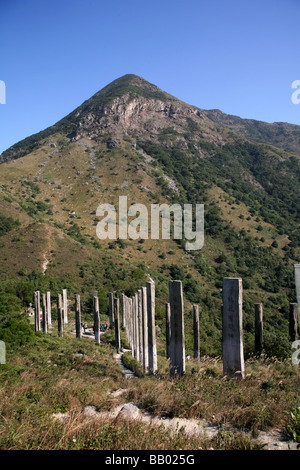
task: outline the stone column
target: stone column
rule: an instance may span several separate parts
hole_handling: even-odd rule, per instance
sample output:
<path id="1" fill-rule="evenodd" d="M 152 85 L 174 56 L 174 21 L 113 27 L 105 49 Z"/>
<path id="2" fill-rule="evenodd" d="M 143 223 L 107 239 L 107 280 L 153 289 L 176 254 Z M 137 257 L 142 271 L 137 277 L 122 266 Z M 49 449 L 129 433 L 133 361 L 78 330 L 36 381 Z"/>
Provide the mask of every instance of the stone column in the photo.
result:
<path id="1" fill-rule="evenodd" d="M 94 328 L 95 342 L 98 344 L 100 344 L 100 326 L 99 307 L 99 301 L 98 296 L 94 296 L 93 300 L 93 304 L 94 322 Z"/>
<path id="2" fill-rule="evenodd" d="M 290 303 L 289 306 L 290 306 L 289 315 L 289 333 L 290 341 L 292 342 L 296 341 L 298 336 L 297 325 L 297 303 Z"/>
<path id="3" fill-rule="evenodd" d="M 65 289 L 64 288 L 62 292 L 63 298 L 62 296 L 63 308 L 63 318 L 65 326 L 67 323 L 68 325 L 68 307 L 67 294 L 67 290 Z"/>
<path id="4" fill-rule="evenodd" d="M 142 287 L 141 292 L 142 290 L 142 313 L 143 335 L 143 365 L 144 373 L 148 373 L 149 369 L 149 352 L 148 347 L 149 349 L 148 340 L 148 321 L 147 300 L 147 291 L 146 287 Z"/>
<path id="5" fill-rule="evenodd" d="M 300 335 L 300 264 L 296 264 L 295 266 L 294 264 L 295 270 L 295 282 L 297 301 L 297 311 L 298 315 L 297 316 L 298 334 Z"/>
<path id="6" fill-rule="evenodd" d="M 171 320 L 170 307 L 170 303 L 166 303 L 165 305 L 166 323 L 166 356 L 170 361 L 170 350 L 171 332 Z"/>
<path id="7" fill-rule="evenodd" d="M 137 293 L 138 297 L 138 315 L 139 335 L 139 347 L 140 363 L 143 364 L 143 326 L 142 307 L 142 290 L 140 289 L 139 288 Z"/>
<path id="8" fill-rule="evenodd" d="M 131 340 L 130 321 L 130 300 L 126 295 L 125 297 L 125 314 L 126 312 L 125 321 L 125 328 L 128 341 L 129 345 L 131 345 Z"/>
<path id="9" fill-rule="evenodd" d="M 129 337 L 129 342 L 131 349 L 132 355 L 133 357 L 133 323 L 132 304 L 132 299 L 130 298 L 128 298 L 128 319 Z"/>
<path id="10" fill-rule="evenodd" d="M 136 293 L 134 297 L 134 301 L 135 317 L 135 353 L 136 353 L 135 357 L 138 362 L 140 362 L 140 352 L 139 333 L 139 320 L 138 301 L 138 294 Z"/>
<path id="11" fill-rule="evenodd" d="M 109 295 L 109 327 L 114 321 L 114 297 L 113 292 L 110 292 Z"/>
<path id="12" fill-rule="evenodd" d="M 223 329 L 223 374 L 233 376 L 240 378 L 244 378 L 245 374 L 244 367 L 243 335 L 242 324 L 243 320 L 242 303 L 242 293 L 243 291 L 241 278 L 223 278 L 223 313 L 222 317 Z"/>
<path id="13" fill-rule="evenodd" d="M 40 331 L 41 327 L 40 316 L 40 293 L 39 291 L 35 291 L 34 294 L 34 303 L 35 321 L 35 332 Z"/>
<path id="14" fill-rule="evenodd" d="M 76 338 L 80 339 L 82 337 L 81 322 L 81 312 L 80 299 L 80 295 L 75 294 L 75 316 L 76 334 Z"/>
<path id="15" fill-rule="evenodd" d="M 199 318 L 199 306 L 197 305 L 193 305 L 193 322 L 194 342 L 194 358 L 198 360 L 200 360 L 200 337 Z"/>
<path id="16" fill-rule="evenodd" d="M 124 293 L 121 294 L 122 308 L 122 327 L 125 327 L 126 325 L 126 297 Z"/>
<path id="17" fill-rule="evenodd" d="M 184 322 L 184 308 L 183 299 L 182 282 L 178 280 L 169 281 L 169 294 L 171 318 L 171 330 L 170 353 L 170 374 L 173 375 L 177 374 L 182 376 L 185 372 L 185 345 Z"/>
<path id="18" fill-rule="evenodd" d="M 135 298 L 134 295 L 131 299 L 132 317 L 132 355 L 135 359 L 136 357 L 136 328 L 135 309 Z"/>
<path id="19" fill-rule="evenodd" d="M 51 327 L 52 323 L 51 310 L 51 292 L 48 291 L 46 295 L 47 314 L 48 327 Z"/>
<path id="20" fill-rule="evenodd" d="M 157 352 L 156 341 L 155 318 L 155 284 L 152 282 L 146 282 L 147 295 L 147 299 L 148 331 L 148 337 L 149 373 L 157 374 Z"/>
<path id="21" fill-rule="evenodd" d="M 47 333 L 47 324 L 48 324 L 47 320 L 47 316 L 46 299 L 46 295 L 44 294 L 42 294 L 42 329 L 44 333 Z"/>
<path id="22" fill-rule="evenodd" d="M 57 313 L 58 331 L 58 335 L 62 337 L 63 337 L 63 324 L 62 305 L 62 295 L 60 294 L 58 294 L 57 301 Z"/>
<path id="23" fill-rule="evenodd" d="M 115 334 L 115 340 L 117 352 L 118 354 L 121 350 L 120 329 L 119 307 L 119 298 L 114 298 L 114 314 Z"/>
<path id="24" fill-rule="evenodd" d="M 263 304 L 261 303 L 256 303 L 255 306 L 255 353 L 257 356 L 261 356 L 263 352 Z"/>

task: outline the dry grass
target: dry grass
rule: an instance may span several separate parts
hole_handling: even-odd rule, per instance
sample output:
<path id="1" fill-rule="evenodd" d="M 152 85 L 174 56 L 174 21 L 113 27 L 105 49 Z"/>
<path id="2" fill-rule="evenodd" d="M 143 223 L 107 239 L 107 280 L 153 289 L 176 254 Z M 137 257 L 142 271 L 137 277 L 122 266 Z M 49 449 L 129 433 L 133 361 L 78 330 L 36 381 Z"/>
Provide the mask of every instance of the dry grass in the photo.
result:
<path id="1" fill-rule="evenodd" d="M 0 449 L 150 449 L 163 450 L 186 449 L 255 449 L 259 445 L 243 434 L 243 430 L 257 431 L 275 427 L 285 429 L 288 417 L 286 412 L 298 404 L 299 369 L 288 361 L 249 361 L 246 365 L 247 378 L 242 381 L 223 378 L 220 358 L 202 358 L 200 362 L 188 361 L 186 376 L 171 379 L 168 374 L 168 363 L 159 356 L 159 375 L 155 377 L 146 377 L 131 381 L 125 379 L 113 357 L 114 349 L 109 343 L 98 346 L 88 339 L 77 340 L 66 333 L 63 339 L 48 335 L 38 334 L 33 345 L 8 353 L 8 361 L 0 370 Z M 211 423 L 234 426 L 238 431 L 229 433 L 224 430 L 212 439 L 204 437 L 191 438 L 180 432 L 175 436 L 160 427 L 119 419 L 100 418 L 92 421 L 82 412 L 86 406 L 94 406 L 97 411 L 110 411 L 129 401 L 134 402 L 143 410 L 158 416 L 190 418 L 199 418 Z M 52 418 L 57 413 L 67 414 L 68 418 L 60 422 Z M 125 393 L 115 395 L 111 392 L 125 388 Z"/>
<path id="2" fill-rule="evenodd" d="M 250 361 L 246 363 L 246 370 L 247 374 L 245 380 L 231 379 L 222 376 L 222 363 L 219 359 L 203 358 L 199 364 L 193 361 L 188 365 L 187 372 L 184 377 L 172 379 L 167 375 L 161 375 L 153 384 L 153 380 L 146 378 L 138 382 L 137 387 L 130 391 L 128 398 L 138 404 L 143 408 L 159 416 L 190 418 L 200 418 L 215 424 L 229 424 L 237 428 L 245 429 L 253 431 L 264 430 L 274 427 L 284 430 L 287 422 L 287 411 L 296 406 L 300 399 L 298 394 L 300 378 L 299 368 L 289 360 L 283 361 L 274 360 Z"/>

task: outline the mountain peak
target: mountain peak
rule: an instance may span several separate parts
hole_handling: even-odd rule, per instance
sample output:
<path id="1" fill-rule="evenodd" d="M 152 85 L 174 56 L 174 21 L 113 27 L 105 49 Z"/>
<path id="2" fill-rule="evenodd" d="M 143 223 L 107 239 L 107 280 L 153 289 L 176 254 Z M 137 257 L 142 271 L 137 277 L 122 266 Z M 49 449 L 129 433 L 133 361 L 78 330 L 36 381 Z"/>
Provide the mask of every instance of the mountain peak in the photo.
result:
<path id="1" fill-rule="evenodd" d="M 163 114 L 166 119 L 170 118 L 176 113 L 175 108 L 183 105 L 186 107 L 187 105 L 171 95 L 163 91 L 155 85 L 141 77 L 133 74 L 127 74 L 113 81 L 91 97 L 62 120 L 54 126 L 60 130 L 66 130 L 72 140 L 77 140 L 84 136 L 89 138 L 98 140 L 100 136 L 109 133 L 126 133 L 130 128 L 141 129 L 151 117 L 157 118 Z"/>
<path id="2" fill-rule="evenodd" d="M 24 155 L 38 146 L 40 141 L 58 132 L 66 135 L 72 140 L 76 140 L 84 136 L 89 138 L 98 140 L 104 134 L 112 133 L 127 132 L 128 127 L 134 119 L 134 127 L 140 127 L 141 121 L 148 120 L 155 109 L 159 112 L 164 111 L 165 115 L 169 117 L 170 109 L 174 103 L 180 103 L 180 101 L 138 75 L 132 74 L 126 74 L 113 81 L 84 102 L 68 115 L 52 126 L 42 131 L 19 142 L 2 153 L 0 162 L 18 158 Z"/>
<path id="3" fill-rule="evenodd" d="M 163 101 L 171 100 L 175 100 L 176 98 L 163 91 L 158 87 L 140 76 L 132 74 L 126 74 L 113 81 L 90 98 L 86 103 L 97 103 L 100 99 L 102 104 L 106 104 L 115 99 L 129 93 L 133 97 L 141 96 L 140 97 L 156 99 Z"/>

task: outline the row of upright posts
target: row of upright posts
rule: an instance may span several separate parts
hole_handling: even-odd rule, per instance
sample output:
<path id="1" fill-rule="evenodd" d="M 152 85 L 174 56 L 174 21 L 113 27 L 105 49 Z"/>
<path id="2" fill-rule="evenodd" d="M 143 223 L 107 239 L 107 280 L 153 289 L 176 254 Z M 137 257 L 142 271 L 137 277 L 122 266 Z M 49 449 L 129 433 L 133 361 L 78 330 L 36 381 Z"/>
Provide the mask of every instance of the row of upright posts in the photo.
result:
<path id="1" fill-rule="evenodd" d="M 35 331 L 42 331 L 46 333 L 48 332 L 48 329 L 52 327 L 52 314 L 51 297 L 51 293 L 49 290 L 45 295 L 44 293 L 40 294 L 40 291 L 34 291 L 34 313 Z M 57 313 L 58 331 L 61 336 L 63 335 L 63 325 L 68 323 L 68 307 L 67 290 L 63 288 L 62 294 L 58 294 L 57 299 Z"/>
<path id="2" fill-rule="evenodd" d="M 49 291 L 41 296 L 40 291 L 34 291 L 34 311 L 35 327 L 35 331 L 42 331 L 47 332 L 48 328 L 52 326 L 51 307 L 51 294 Z M 42 302 L 42 309 L 41 306 L 41 300 Z"/>
<path id="3" fill-rule="evenodd" d="M 243 339 L 243 287 L 241 278 L 223 278 L 222 331 L 223 375 L 232 376 L 239 378 L 244 378 L 245 374 Z M 170 363 L 170 375 L 178 374 L 182 376 L 185 372 L 184 316 L 183 298 L 182 285 L 181 281 L 169 281 L 169 303 L 166 304 L 166 341 L 167 357 Z M 263 303 L 255 303 L 255 353 L 258 358 L 263 354 Z M 299 321 L 299 302 L 297 303 L 290 303 L 289 324 L 289 335 L 292 342 L 296 340 L 298 335 Z M 200 359 L 199 305 L 193 305 L 194 359 Z M 298 300 L 300 300 L 300 264 L 294 267 L 298 270 L 298 278 L 296 277 L 296 284 Z"/>
<path id="4" fill-rule="evenodd" d="M 109 319 L 110 325 L 114 322 L 115 332 L 115 341 L 117 352 L 121 352 L 121 344 L 120 333 L 121 327 L 125 328 L 126 333 L 133 357 L 142 364 L 144 373 L 157 373 L 157 356 L 155 318 L 155 282 L 147 282 L 145 287 L 140 288 L 131 298 L 121 293 L 122 317 L 120 322 L 120 298 L 113 292 L 109 293 Z M 223 374 L 240 378 L 244 378 L 245 374 L 243 342 L 243 287 L 241 278 L 223 278 L 222 333 Z M 166 352 L 169 362 L 171 375 L 183 375 L 185 371 L 185 358 L 184 307 L 182 281 L 172 279 L 169 283 L 169 301 L 166 305 Z M 290 303 L 289 324 L 289 334 L 291 342 L 298 338 L 299 319 L 300 283 L 300 265 L 295 265 L 296 279 L 297 303 Z M 255 352 L 258 357 L 263 354 L 263 303 L 255 303 Z M 63 325 L 68 322 L 68 311 L 66 289 L 57 296 L 58 328 L 59 335 L 63 336 Z M 49 292 L 42 294 L 42 328 L 45 333 L 51 324 L 51 296 Z M 193 304 L 194 359 L 200 359 L 199 306 Z M 95 341 L 100 344 L 100 324 L 98 296 L 95 292 L 93 305 Z M 40 313 L 40 291 L 34 292 L 35 326 L 36 331 L 41 330 Z M 76 336 L 81 338 L 80 303 L 80 295 L 75 295 L 75 304 Z"/>
<path id="5" fill-rule="evenodd" d="M 145 287 L 140 288 L 133 297 L 128 297 L 124 294 L 121 295 L 122 309 L 122 321 L 121 326 L 125 329 L 132 355 L 143 367 L 144 373 L 156 374 L 157 370 L 157 353 L 156 340 L 155 317 L 155 284 L 152 282 L 147 282 Z M 111 312 L 110 318 L 114 319 L 116 339 L 116 346 L 118 353 L 121 348 L 119 340 L 120 323 L 119 314 L 119 299 L 110 292 L 109 297 L 110 311 L 115 313 L 113 318 Z"/>

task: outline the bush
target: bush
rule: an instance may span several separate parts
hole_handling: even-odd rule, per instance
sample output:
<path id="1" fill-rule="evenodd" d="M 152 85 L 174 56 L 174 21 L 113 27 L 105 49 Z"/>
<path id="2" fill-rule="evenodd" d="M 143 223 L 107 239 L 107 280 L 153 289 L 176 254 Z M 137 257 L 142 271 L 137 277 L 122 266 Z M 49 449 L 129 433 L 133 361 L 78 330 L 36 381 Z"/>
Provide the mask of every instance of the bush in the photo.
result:
<path id="1" fill-rule="evenodd" d="M 288 414 L 289 414 L 289 421 L 287 424 L 287 430 L 288 434 L 292 437 L 292 439 L 300 444 L 300 406 L 297 406 L 291 410 Z"/>
<path id="2" fill-rule="evenodd" d="M 268 357 L 275 357 L 283 359 L 290 357 L 291 353 L 291 348 L 290 343 L 287 336 L 281 333 L 275 332 L 266 332 L 264 335 L 264 351 Z"/>
<path id="3" fill-rule="evenodd" d="M 125 367 L 131 370 L 136 375 L 139 377 L 142 377 L 143 375 L 143 371 L 142 367 L 138 361 L 133 357 L 132 356 L 130 352 L 129 352 L 122 354 L 122 361 Z"/>
<path id="4" fill-rule="evenodd" d="M 29 322 L 29 318 L 23 314 L 20 313 L 21 303 L 19 298 L 14 295 L 9 293 L 1 292 L 0 295 L 0 340 L 4 341 L 8 347 L 20 346 L 33 340 L 34 338 L 34 332 Z"/>
<path id="5" fill-rule="evenodd" d="M 19 225 L 20 225 L 19 221 L 15 220 L 10 217 L 5 217 L 7 216 L 0 215 L 0 236 L 1 236 L 10 231 L 15 227 Z"/>
<path id="6" fill-rule="evenodd" d="M 15 347 L 21 346 L 29 342 L 33 341 L 34 337 L 34 332 L 28 321 L 26 321 L 26 318 L 18 317 L 20 318 L 15 317 L 5 320 L 7 321 L 1 322 L 0 331 L 0 340 L 5 342 L 6 346 Z"/>

